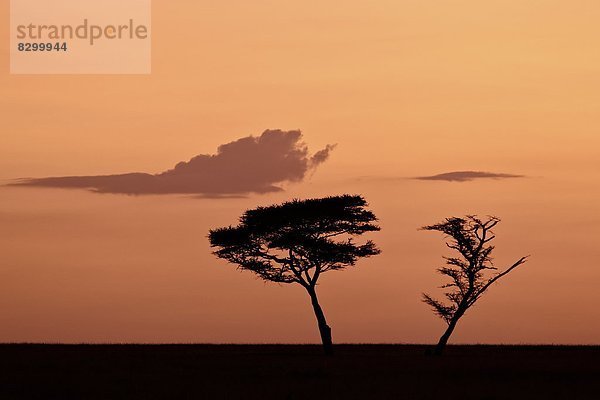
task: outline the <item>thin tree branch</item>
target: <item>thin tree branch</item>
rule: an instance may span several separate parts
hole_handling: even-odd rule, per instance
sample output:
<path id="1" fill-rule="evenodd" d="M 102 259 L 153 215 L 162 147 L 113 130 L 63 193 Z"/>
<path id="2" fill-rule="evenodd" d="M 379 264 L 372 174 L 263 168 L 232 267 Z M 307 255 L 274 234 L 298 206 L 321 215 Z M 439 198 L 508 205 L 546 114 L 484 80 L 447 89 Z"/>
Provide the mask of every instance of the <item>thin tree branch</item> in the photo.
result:
<path id="1" fill-rule="evenodd" d="M 482 294 L 494 283 L 502 277 L 506 275 L 519 266 L 525 263 L 529 257 L 530 256 L 526 256 L 521 258 L 510 267 L 504 271 L 498 274 L 492 278 L 483 286 L 476 293 L 474 297 L 476 299 Z"/>

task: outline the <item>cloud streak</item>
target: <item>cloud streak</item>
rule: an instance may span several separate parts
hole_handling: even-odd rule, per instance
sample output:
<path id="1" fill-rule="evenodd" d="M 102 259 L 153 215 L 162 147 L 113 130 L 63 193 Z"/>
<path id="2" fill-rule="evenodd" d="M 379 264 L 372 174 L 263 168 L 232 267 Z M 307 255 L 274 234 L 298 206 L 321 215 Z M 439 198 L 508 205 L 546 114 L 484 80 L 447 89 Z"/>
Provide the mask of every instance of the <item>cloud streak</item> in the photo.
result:
<path id="1" fill-rule="evenodd" d="M 157 174 L 139 173 L 129 173 L 114 175 L 53 177 L 47 178 L 23 179 L 10 185 L 17 186 L 76 189 L 86 189 L 101 193 L 140 195 L 159 194 L 193 194 L 205 197 L 226 197 L 254 193 L 264 193 L 282 191 L 281 184 L 289 182 L 300 182 L 311 172 L 327 160 L 335 146 L 329 145 L 311 156 L 299 130 L 267 130 L 257 137 L 250 136 L 219 146 L 217 153 L 212 155 L 204 154 L 194 157 L 190 160 L 178 163 L 174 168 Z"/>
<path id="2" fill-rule="evenodd" d="M 422 180 L 442 181 L 453 182 L 463 182 L 472 181 L 478 179 L 498 179 L 521 178 L 525 175 L 518 175 L 502 173 L 498 173 L 475 171 L 456 171 L 436 175 L 419 177 L 413 179 Z"/>

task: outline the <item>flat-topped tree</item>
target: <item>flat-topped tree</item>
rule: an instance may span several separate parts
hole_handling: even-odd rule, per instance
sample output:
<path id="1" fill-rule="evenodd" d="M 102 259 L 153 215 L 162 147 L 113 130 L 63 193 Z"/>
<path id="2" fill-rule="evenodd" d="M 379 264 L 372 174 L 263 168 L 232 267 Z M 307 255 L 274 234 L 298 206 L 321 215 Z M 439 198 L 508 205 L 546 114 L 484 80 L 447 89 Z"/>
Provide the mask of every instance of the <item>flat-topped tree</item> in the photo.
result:
<path id="1" fill-rule="evenodd" d="M 209 236 L 211 246 L 217 249 L 212 253 L 236 265 L 241 269 L 252 271 L 264 280 L 281 283 L 295 283 L 304 287 L 309 294 L 317 321 L 325 353 L 333 354 L 331 331 L 317 297 L 316 288 L 319 277 L 326 272 L 344 269 L 355 264 L 360 258 L 376 255 L 381 252 L 370 239 L 362 244 L 354 243 L 353 238 L 368 232 L 379 231 L 374 213 L 366 209 L 367 203 L 362 196 L 344 195 L 317 199 L 295 200 L 276 205 L 248 210 L 241 216 L 239 225 L 211 230 Z"/>
<path id="2" fill-rule="evenodd" d="M 497 217 L 489 217 L 485 221 L 475 216 L 470 215 L 463 218 L 451 217 L 438 224 L 423 227 L 422 229 L 430 231 L 438 231 L 446 234 L 449 239 L 447 246 L 459 253 L 458 257 L 444 257 L 447 266 L 439 268 L 437 272 L 450 278 L 451 282 L 442 286 L 442 288 L 452 289 L 444 293 L 449 303 L 444 303 L 434 299 L 427 294 L 423 294 L 423 300 L 426 304 L 430 305 L 434 312 L 446 322 L 448 326 L 434 350 L 434 354 L 441 355 L 459 320 L 465 313 L 486 291 L 491 285 L 527 261 L 527 257 L 522 257 L 509 267 L 502 271 L 490 274 L 485 272 L 499 270 L 493 265 L 491 254 L 495 247 L 489 244 L 495 237 L 492 230 L 500 221 Z"/>

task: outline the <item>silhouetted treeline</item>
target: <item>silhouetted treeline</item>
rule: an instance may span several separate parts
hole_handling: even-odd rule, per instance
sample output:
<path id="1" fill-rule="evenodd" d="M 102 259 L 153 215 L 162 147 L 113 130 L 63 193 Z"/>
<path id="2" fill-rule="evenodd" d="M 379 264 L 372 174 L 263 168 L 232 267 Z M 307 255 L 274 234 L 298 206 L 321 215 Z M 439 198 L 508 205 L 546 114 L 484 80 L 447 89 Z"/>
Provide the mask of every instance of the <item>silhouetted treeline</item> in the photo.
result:
<path id="1" fill-rule="evenodd" d="M 317 286 L 319 277 L 326 272 L 345 269 L 356 264 L 358 260 L 379 254 L 380 250 L 373 241 L 367 240 L 360 244 L 354 243 L 354 238 L 369 232 L 379 231 L 377 219 L 362 196 L 348 194 L 323 198 L 289 201 L 282 204 L 248 210 L 240 217 L 238 225 L 214 229 L 209 232 L 209 240 L 216 256 L 236 265 L 241 269 L 251 271 L 265 281 L 300 285 L 307 291 L 314 311 L 325 354 L 333 355 L 333 343 L 331 330 L 317 296 Z M 439 273 L 450 278 L 450 282 L 443 285 L 447 302 L 441 302 L 426 294 L 422 298 L 448 326 L 434 350 L 434 354 L 441 355 L 458 322 L 492 284 L 526 262 L 527 257 L 522 257 L 506 269 L 500 270 L 492 264 L 491 254 L 495 247 L 489 243 L 495 238 L 492 229 L 501 221 L 496 217 L 481 218 L 471 215 L 461 218 L 453 216 L 438 224 L 425 226 L 422 230 L 443 232 L 449 239 L 447 246 L 458 254 L 454 256 L 445 256 L 446 266 L 438 269 Z"/>

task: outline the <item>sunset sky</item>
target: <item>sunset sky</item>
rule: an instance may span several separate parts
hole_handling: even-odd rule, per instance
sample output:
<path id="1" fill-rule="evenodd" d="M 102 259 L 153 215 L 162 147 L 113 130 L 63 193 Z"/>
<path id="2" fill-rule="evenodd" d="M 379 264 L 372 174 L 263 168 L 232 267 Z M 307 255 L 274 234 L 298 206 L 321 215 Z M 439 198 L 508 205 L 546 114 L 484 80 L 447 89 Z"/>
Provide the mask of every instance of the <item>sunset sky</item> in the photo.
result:
<path id="1" fill-rule="evenodd" d="M 351 193 L 364 195 L 380 220 L 381 232 L 368 235 L 382 248 L 382 254 L 343 272 L 329 272 L 320 280 L 319 294 L 336 342 L 430 343 L 436 341 L 446 326 L 419 300 L 422 292 L 434 293 L 445 280 L 434 271 L 449 253 L 441 235 L 417 229 L 456 214 L 496 215 L 503 220 L 496 229 L 496 262 L 501 268 L 528 254 L 531 260 L 497 284 L 460 323 L 452 339 L 455 343 L 600 343 L 600 15 L 599 1 L 444 0 L 316 1 L 152 1 L 152 75 L 9 75 L 9 40 L 0 41 L 0 235 L 0 342 L 110 342 L 319 343 L 319 337 L 308 297 L 301 287 L 267 284 L 211 255 L 206 235 L 211 228 L 233 224 L 244 210 L 292 199 Z M 22 178 L 110 175 L 137 172 L 158 174 L 198 155 L 217 155 L 218 147 L 267 130 L 300 131 L 310 154 L 328 149 L 329 159 L 304 165 L 299 175 L 271 183 L 285 190 L 246 194 L 238 185 L 195 194 L 100 194 L 78 189 L 3 186 Z M 481 171 L 522 176 L 455 181 L 413 179 L 457 171 Z M 8 39 L 9 1 L 0 2 L 0 34 Z M 207 168 L 217 176 L 232 165 L 244 174 L 244 152 L 234 153 L 237 163 Z M 277 169 L 270 163 L 260 174 Z"/>

